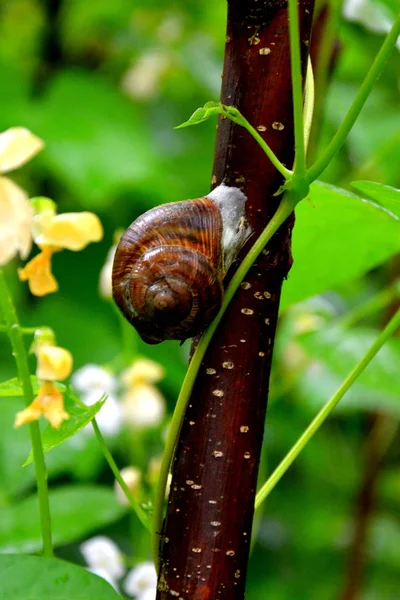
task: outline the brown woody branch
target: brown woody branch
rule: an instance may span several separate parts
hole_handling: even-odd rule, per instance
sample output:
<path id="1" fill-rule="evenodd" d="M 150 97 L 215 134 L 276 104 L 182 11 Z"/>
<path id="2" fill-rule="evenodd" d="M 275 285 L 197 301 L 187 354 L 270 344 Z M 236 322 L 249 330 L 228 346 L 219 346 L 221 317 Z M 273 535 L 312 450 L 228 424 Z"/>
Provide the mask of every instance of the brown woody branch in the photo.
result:
<path id="1" fill-rule="evenodd" d="M 242 599 L 244 595 L 257 476 L 262 443 L 273 345 L 282 283 L 291 265 L 290 238 L 293 221 L 291 217 L 272 239 L 268 247 L 253 266 L 225 314 L 202 364 L 186 413 L 174 460 L 173 477 L 163 537 L 157 599 L 174 597 L 193 600 Z M 228 4 L 228 18 L 221 100 L 225 104 L 235 106 L 255 126 L 283 163 L 291 167 L 294 155 L 293 124 L 287 5 L 282 0 L 231 0 Z M 261 149 L 246 131 L 228 120 L 221 119 L 218 124 L 212 186 L 223 183 L 241 188 L 248 197 L 247 214 L 255 234 L 242 252 L 242 257 L 276 210 L 279 199 L 273 196 L 282 182 L 281 176 L 270 163 Z M 298 0 L 303 74 L 306 66 L 314 0 Z"/>

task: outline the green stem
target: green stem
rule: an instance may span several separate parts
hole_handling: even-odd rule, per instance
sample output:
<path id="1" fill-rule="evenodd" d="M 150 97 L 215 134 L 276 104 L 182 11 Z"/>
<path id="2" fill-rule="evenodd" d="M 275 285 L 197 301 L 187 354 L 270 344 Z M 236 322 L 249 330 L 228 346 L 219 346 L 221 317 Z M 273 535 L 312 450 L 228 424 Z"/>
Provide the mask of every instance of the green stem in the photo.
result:
<path id="1" fill-rule="evenodd" d="M 303 114 L 303 91 L 301 69 L 298 6 L 298 0 L 289 0 L 288 4 L 289 14 L 289 28 L 290 46 L 291 68 L 293 103 L 294 126 L 295 144 L 295 173 L 300 177 L 305 177 L 306 171 L 304 133 Z"/>
<path id="2" fill-rule="evenodd" d="M 41 329 L 41 327 L 20 327 L 19 329 L 21 334 L 24 335 L 34 335 L 38 329 Z"/>
<path id="3" fill-rule="evenodd" d="M 25 335 L 34 335 L 38 328 L 36 327 L 22 327 L 18 325 L 18 330 L 20 334 Z M 7 333 L 9 328 L 5 325 L 0 325 L 0 332 L 3 332 Z"/>
<path id="4" fill-rule="evenodd" d="M 100 448 L 108 464 L 116 479 L 131 505 L 132 508 L 145 528 L 149 529 L 148 517 L 129 489 L 126 483 L 121 476 L 120 471 L 109 450 L 95 418 L 92 418 L 92 425 Z"/>
<path id="5" fill-rule="evenodd" d="M 268 157 L 277 170 L 287 179 L 291 179 L 293 172 L 285 167 L 280 161 L 262 137 L 254 127 L 239 113 L 240 118 L 236 119 L 232 119 L 236 123 L 240 125 L 246 129 L 260 146 Z"/>
<path id="6" fill-rule="evenodd" d="M 307 171 L 307 178 L 310 183 L 317 179 L 320 175 L 330 163 L 343 144 L 352 128 L 372 90 L 375 83 L 381 74 L 387 62 L 400 34 L 400 12 L 394 23 L 373 63 L 344 119 L 330 143 L 322 155 Z"/>
<path id="7" fill-rule="evenodd" d="M 311 130 L 311 137 L 310 146 L 308 149 L 308 158 L 312 157 L 312 162 L 314 162 L 314 157 L 317 149 L 320 136 L 321 124 L 323 123 L 324 111 L 329 78 L 330 64 L 334 50 L 334 42 L 338 31 L 343 1 L 341 0 L 334 0 L 321 7 L 321 11 L 326 9 L 325 23 L 319 26 L 323 27 L 318 48 L 318 56 L 314 65 L 315 73 L 315 88 L 317 92 L 315 99 L 314 118 Z M 318 16 L 315 21 L 319 20 Z M 317 26 L 317 23 L 313 26 Z"/>
<path id="8" fill-rule="evenodd" d="M 9 291 L 3 271 L 0 268 L 0 305 L 6 326 L 7 331 L 12 347 L 18 371 L 18 375 L 23 387 L 25 402 L 27 406 L 33 401 L 34 396 L 31 383 L 28 359 L 12 297 Z M 29 426 L 35 468 L 43 546 L 43 556 L 50 557 L 53 555 L 50 511 L 48 493 L 47 474 L 43 451 L 39 424 L 33 421 Z"/>
<path id="9" fill-rule="evenodd" d="M 201 337 L 188 368 L 176 405 L 168 433 L 160 470 L 155 499 L 152 526 L 152 550 L 155 564 L 158 568 L 158 555 L 159 537 L 162 526 L 164 501 L 168 475 L 176 443 L 178 438 L 187 404 L 196 378 L 206 351 L 215 331 L 221 320 L 231 300 L 250 268 L 273 235 L 286 220 L 293 211 L 299 199 L 295 198 L 287 192 L 278 207 L 276 212 L 250 250 L 235 273 L 227 289 L 219 312 L 217 316 Z"/>
<path id="10" fill-rule="evenodd" d="M 399 309 L 362 358 L 343 382 L 339 388 L 320 411 L 300 437 L 263 486 L 256 497 L 255 505 L 256 511 L 260 506 L 306 445 L 324 422 L 341 399 L 365 369 L 388 339 L 395 333 L 400 324 L 400 309 Z"/>

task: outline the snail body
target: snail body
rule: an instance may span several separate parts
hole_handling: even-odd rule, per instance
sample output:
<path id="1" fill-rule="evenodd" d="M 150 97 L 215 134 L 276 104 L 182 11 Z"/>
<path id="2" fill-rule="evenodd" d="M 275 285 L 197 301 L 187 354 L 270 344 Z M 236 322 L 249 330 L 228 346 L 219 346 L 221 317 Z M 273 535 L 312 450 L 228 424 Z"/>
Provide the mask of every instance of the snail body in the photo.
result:
<path id="1" fill-rule="evenodd" d="M 216 316 L 223 298 L 223 279 L 238 252 L 248 238 L 251 232 L 244 215 L 246 197 L 239 189 L 221 184 L 205 197 L 161 205 L 144 213 L 130 225 L 119 242 L 114 259 L 112 282 L 114 300 L 126 318 L 137 330 L 144 341 L 153 344 L 168 339 L 184 340 L 201 332 Z"/>

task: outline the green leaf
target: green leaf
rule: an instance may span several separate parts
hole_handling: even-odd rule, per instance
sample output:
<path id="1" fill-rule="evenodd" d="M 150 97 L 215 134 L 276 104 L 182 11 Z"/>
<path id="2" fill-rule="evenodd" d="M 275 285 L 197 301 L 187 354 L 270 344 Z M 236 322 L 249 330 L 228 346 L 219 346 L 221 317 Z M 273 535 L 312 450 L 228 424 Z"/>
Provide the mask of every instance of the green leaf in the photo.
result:
<path id="1" fill-rule="evenodd" d="M 23 391 L 22 387 L 18 378 L 13 378 L 5 382 L 0 383 L 0 397 L 23 396 Z M 31 375 L 31 383 L 33 390 L 34 394 L 37 394 L 39 392 L 40 384 L 38 378 L 35 376 Z M 56 382 L 55 384 L 58 389 L 63 392 L 66 390 L 66 385 Z"/>
<path id="2" fill-rule="evenodd" d="M 17 555 L 2 555 L 0 559 L 0 579 L 1 583 L 0 600 L 71 600 L 88 600 L 92 598 L 99 600 L 117 600 L 121 597 L 108 582 L 82 567 L 64 561 L 56 558 L 45 558 L 33 556 Z"/>
<path id="3" fill-rule="evenodd" d="M 2 397 L 0 400 L 0 412 L 1 416 L 0 427 L 0 506 L 2 505 L 2 500 L 6 505 L 13 501 L 14 496 L 30 488 L 35 483 L 35 476 L 33 465 L 31 465 L 25 469 L 21 469 L 21 465 L 30 450 L 31 444 L 28 427 L 23 427 L 16 429 L 13 427 L 16 413 L 24 408 L 25 404 L 22 397 Z"/>
<path id="4" fill-rule="evenodd" d="M 0 396 L 6 397 L 15 396 L 23 396 L 23 391 L 22 386 L 18 378 L 13 378 L 9 380 L 1 383 L 0 384 Z M 31 383 L 35 394 L 39 391 L 39 384 L 36 376 L 31 376 Z"/>
<path id="5" fill-rule="evenodd" d="M 64 394 L 65 408 L 70 415 L 70 419 L 63 421 L 59 429 L 56 429 L 49 424 L 42 433 L 42 441 L 43 451 L 47 452 L 70 438 L 90 423 L 90 422 L 103 406 L 107 398 L 102 398 L 97 402 L 89 406 L 84 407 L 75 403 L 73 395 L 67 393 Z M 33 452 L 31 450 L 27 459 L 22 466 L 24 467 L 32 462 L 33 458 Z"/>
<path id="6" fill-rule="evenodd" d="M 312 377 L 313 387 L 323 387 L 325 395 L 330 387 L 337 387 L 355 365 L 359 361 L 376 338 L 380 332 L 371 328 L 360 327 L 347 329 L 334 324 L 318 331 L 299 336 L 297 340 L 311 360 L 311 370 L 308 374 L 308 378 Z M 392 337 L 378 353 L 351 389 L 354 395 L 351 401 L 352 405 L 356 404 L 359 408 L 387 410 L 400 417 L 400 380 L 399 375 L 400 353 L 400 340 Z M 329 398 L 330 392 L 325 399 Z"/>
<path id="7" fill-rule="evenodd" d="M 51 81 L 44 94 L 35 106 L 35 111 L 32 117 L 32 126 L 46 141 L 46 148 L 40 157 L 40 162 L 63 184 L 78 197 L 87 209 L 105 207 L 111 204 L 117 193 L 135 187 L 149 178 L 152 173 L 157 172 L 157 155 L 152 154 L 145 123 L 138 110 L 133 110 L 131 102 L 120 94 L 115 85 L 103 77 L 76 69 L 67 71 L 62 69 Z M 87 105 L 91 107 L 90 111 L 86 110 Z"/>
<path id="8" fill-rule="evenodd" d="M 245 121 L 238 109 L 232 106 L 222 104 L 221 102 L 209 101 L 204 106 L 197 109 L 192 115 L 189 120 L 174 128 L 177 129 L 192 125 L 196 125 L 207 120 L 212 116 L 221 114 L 235 122 L 243 125 Z"/>
<path id="9" fill-rule="evenodd" d="M 198 108 L 192 115 L 189 120 L 174 128 L 179 129 L 185 127 L 198 124 L 203 122 L 207 120 L 212 116 L 224 113 L 223 112 L 223 108 L 220 102 L 211 101 L 206 103 L 203 107 Z"/>
<path id="10" fill-rule="evenodd" d="M 374 203 L 341 189 L 318 182 L 312 185 L 308 200 L 301 201 L 296 209 L 296 221 L 293 233 L 292 249 L 294 262 L 287 281 L 284 283 L 281 307 L 285 308 L 312 296 L 323 292 L 361 275 L 380 264 L 400 251 L 400 221 L 392 214 Z"/>
<path id="11" fill-rule="evenodd" d="M 381 205 L 390 211 L 400 219 L 400 190 L 393 187 L 370 181 L 356 181 L 351 183 L 352 187 L 353 187 L 369 198 L 376 201 Z"/>
<path id="12" fill-rule="evenodd" d="M 61 487 L 50 489 L 49 496 L 52 522 L 53 544 L 59 546 L 85 538 L 91 532 L 115 521 L 123 515 L 126 509 L 120 506 L 116 501 L 113 490 L 104 486 L 92 485 L 66 485 Z M 40 551 L 42 544 L 42 539 L 37 499 L 36 495 L 28 498 L 19 503 L 5 507 L 0 510 L 0 553 L 30 553 Z"/>

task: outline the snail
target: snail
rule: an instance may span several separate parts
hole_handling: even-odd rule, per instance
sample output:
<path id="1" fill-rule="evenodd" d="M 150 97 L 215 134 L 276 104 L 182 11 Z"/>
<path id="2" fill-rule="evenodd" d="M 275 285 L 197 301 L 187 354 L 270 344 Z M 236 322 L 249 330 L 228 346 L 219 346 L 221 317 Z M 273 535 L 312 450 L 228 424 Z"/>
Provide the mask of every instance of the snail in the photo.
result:
<path id="1" fill-rule="evenodd" d="M 197 335 L 202 332 L 218 313 L 223 297 L 223 279 L 236 256 L 252 232 L 245 216 L 246 196 L 237 188 L 222 184 L 204 197 L 165 204 L 148 211 L 135 220 L 124 233 L 117 247 L 114 260 L 112 278 L 113 298 L 126 319 L 134 326 L 143 340 L 151 345 L 168 339 L 183 340 Z"/>

